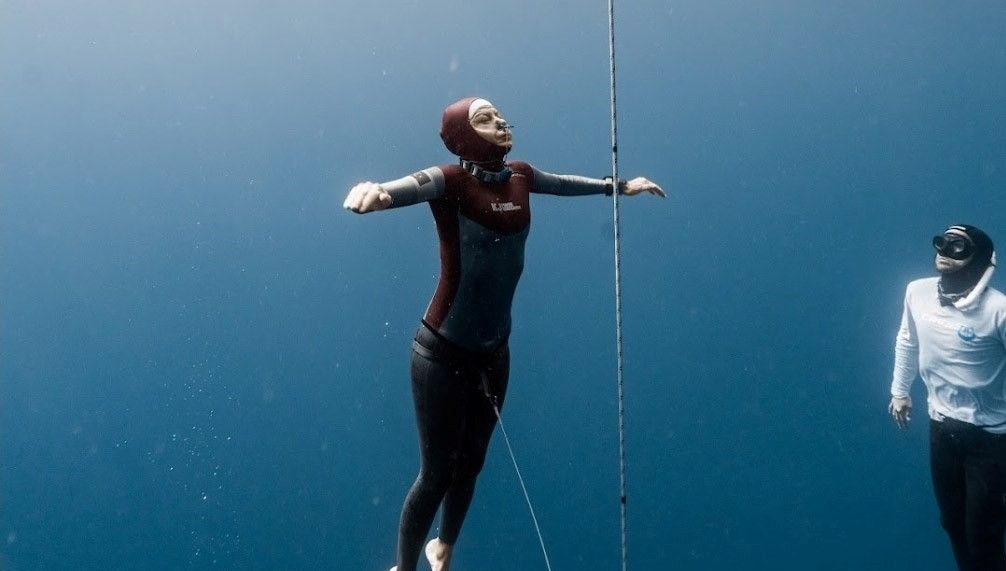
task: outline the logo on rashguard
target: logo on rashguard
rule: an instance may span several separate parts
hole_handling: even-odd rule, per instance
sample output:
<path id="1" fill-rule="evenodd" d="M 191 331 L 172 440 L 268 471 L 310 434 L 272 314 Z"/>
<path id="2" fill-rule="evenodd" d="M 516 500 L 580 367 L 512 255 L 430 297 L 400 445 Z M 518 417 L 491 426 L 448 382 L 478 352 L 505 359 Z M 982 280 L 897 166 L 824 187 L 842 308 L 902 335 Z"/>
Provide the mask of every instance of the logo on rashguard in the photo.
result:
<path id="1" fill-rule="evenodd" d="M 973 328 L 966 326 L 961 326 L 957 332 L 959 338 L 964 341 L 969 343 L 975 341 L 977 336 Z"/>
<path id="2" fill-rule="evenodd" d="M 421 186 L 431 181 L 431 179 L 424 171 L 419 171 L 411 175 L 419 184 Z"/>
<path id="3" fill-rule="evenodd" d="M 491 203 L 491 207 L 494 212 L 509 212 L 514 211 L 521 210 L 521 206 L 516 205 L 512 202 L 508 202 L 504 203 Z"/>

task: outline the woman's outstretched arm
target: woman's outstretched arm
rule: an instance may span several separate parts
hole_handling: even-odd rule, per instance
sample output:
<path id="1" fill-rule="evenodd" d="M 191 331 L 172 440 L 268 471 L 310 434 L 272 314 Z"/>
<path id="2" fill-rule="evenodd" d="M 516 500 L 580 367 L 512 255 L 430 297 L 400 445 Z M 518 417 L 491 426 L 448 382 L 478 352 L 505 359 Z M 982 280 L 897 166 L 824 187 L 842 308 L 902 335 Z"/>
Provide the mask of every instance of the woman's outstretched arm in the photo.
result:
<path id="1" fill-rule="evenodd" d="M 443 196 L 446 186 L 443 171 L 438 167 L 431 167 L 405 177 L 384 183 L 364 182 L 355 185 L 349 192 L 343 204 L 346 209 L 360 214 L 411 205 L 432 200 Z"/>
<path id="2" fill-rule="evenodd" d="M 528 165 L 533 175 L 533 192 L 565 196 L 576 196 L 596 194 L 611 194 L 613 186 L 609 179 L 598 179 L 575 175 L 561 175 L 549 173 Z M 642 177 L 638 177 L 627 181 L 620 181 L 619 190 L 621 194 L 632 196 L 643 192 L 647 192 L 662 197 L 666 197 L 664 191 L 656 184 Z"/>

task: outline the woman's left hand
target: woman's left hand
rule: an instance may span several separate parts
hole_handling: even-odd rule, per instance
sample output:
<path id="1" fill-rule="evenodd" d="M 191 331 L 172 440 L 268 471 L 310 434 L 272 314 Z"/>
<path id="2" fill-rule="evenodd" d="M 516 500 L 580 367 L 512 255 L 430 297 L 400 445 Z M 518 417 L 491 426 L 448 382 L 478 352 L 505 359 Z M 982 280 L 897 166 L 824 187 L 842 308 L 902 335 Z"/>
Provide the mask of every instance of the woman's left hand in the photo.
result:
<path id="1" fill-rule="evenodd" d="M 656 184 L 643 177 L 637 177 L 625 182 L 620 194 L 631 196 L 645 192 L 666 198 L 665 192 Z"/>

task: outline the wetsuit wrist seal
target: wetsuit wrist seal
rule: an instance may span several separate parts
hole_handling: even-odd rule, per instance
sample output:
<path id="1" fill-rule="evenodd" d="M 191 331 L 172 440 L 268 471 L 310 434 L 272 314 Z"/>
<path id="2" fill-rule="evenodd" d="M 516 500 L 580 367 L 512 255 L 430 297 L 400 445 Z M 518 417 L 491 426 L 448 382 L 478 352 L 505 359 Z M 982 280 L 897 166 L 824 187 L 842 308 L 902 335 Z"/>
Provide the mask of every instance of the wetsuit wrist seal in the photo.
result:
<path id="1" fill-rule="evenodd" d="M 605 176 L 603 179 L 605 182 L 605 195 L 610 197 L 613 193 L 613 177 L 609 176 Z M 626 186 L 626 181 L 623 179 L 619 179 L 618 189 L 620 194 L 625 194 Z"/>

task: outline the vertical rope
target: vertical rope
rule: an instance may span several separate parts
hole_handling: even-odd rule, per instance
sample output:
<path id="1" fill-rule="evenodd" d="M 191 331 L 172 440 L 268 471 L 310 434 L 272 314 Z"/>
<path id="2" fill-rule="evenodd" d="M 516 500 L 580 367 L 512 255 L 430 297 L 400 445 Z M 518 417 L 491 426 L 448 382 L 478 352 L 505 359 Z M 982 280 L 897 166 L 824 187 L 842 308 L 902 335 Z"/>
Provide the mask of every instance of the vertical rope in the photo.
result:
<path id="1" fill-rule="evenodd" d="M 614 259 L 616 358 L 616 374 L 618 401 L 619 456 L 620 496 L 621 566 L 622 571 L 627 571 L 627 504 L 626 481 L 625 425 L 622 324 L 620 237 L 619 178 L 617 147 L 617 117 L 615 37 L 614 0 L 608 0 L 610 85 L 611 131 L 611 156 L 613 193 Z"/>

